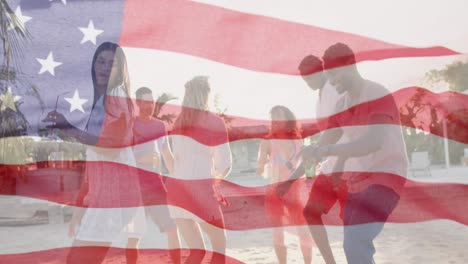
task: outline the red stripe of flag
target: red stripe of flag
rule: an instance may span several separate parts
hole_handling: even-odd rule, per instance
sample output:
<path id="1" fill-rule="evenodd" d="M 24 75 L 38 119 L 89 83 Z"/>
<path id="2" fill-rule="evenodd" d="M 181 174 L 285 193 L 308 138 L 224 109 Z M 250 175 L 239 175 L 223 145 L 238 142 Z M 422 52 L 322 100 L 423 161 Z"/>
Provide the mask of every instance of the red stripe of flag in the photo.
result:
<path id="1" fill-rule="evenodd" d="M 85 247 L 71 247 L 51 249 L 32 252 L 11 254 L 0 254 L 0 263 L 7 263 L 24 264 L 37 263 L 37 259 L 43 263 L 56 264 L 67 263 L 71 264 L 102 263 L 96 260 L 104 259 L 104 263 L 126 263 L 126 249 L 114 247 L 97 247 L 87 246 Z M 224 256 L 227 264 L 237 264 L 244 263 L 234 258 L 207 250 L 203 251 L 198 249 L 173 249 L 171 250 L 154 248 L 156 249 L 138 249 L 138 263 L 142 264 L 147 263 L 173 263 L 169 255 L 171 251 L 180 250 L 182 258 L 182 263 L 185 263 L 189 254 L 201 254 L 205 253 L 204 260 L 210 260 L 214 257 L 219 257 Z M 72 254 L 69 253 L 73 250 Z"/>
<path id="2" fill-rule="evenodd" d="M 302 125 L 303 131 L 302 137 L 312 136 L 324 130 L 336 127 L 328 121 L 338 118 L 346 120 L 345 126 L 350 126 L 380 124 L 380 120 L 370 123 L 366 118 L 356 119 L 351 113 L 362 108 L 368 113 L 389 111 L 389 103 L 394 102 L 399 110 L 401 120 L 394 119 L 387 122 L 392 125 L 400 125 L 405 127 L 416 128 L 441 137 L 445 137 L 468 145 L 468 95 L 452 92 L 435 93 L 419 87 L 408 87 L 372 101 L 362 103 L 330 117 L 316 120 L 309 119 L 299 120 Z M 217 120 L 217 125 L 208 125 L 204 121 L 205 127 L 191 127 L 184 130 L 175 129 L 168 133 L 172 135 L 182 135 L 190 137 L 206 145 L 213 146 L 233 141 L 254 138 L 263 138 L 268 132 L 268 128 L 271 122 L 267 120 L 258 120 L 226 114 L 225 118 L 232 120 L 233 127 L 227 131 L 219 124 L 223 121 Z M 126 133 L 132 133 L 125 122 L 116 123 L 114 118 L 106 118 L 103 125 L 98 146 L 103 147 L 123 147 L 144 142 L 123 140 L 124 137 L 131 138 L 125 133 L 115 133 L 115 131 L 126 131 Z M 164 131 L 154 131 L 148 128 L 145 132 L 147 141 L 164 136 Z M 165 105 L 164 113 L 179 113 L 183 107 L 176 105 Z M 444 119 L 447 127 L 447 136 L 444 132 Z M 113 98 L 113 100 L 128 100 L 124 98 Z"/>
<path id="3" fill-rule="evenodd" d="M 161 50 L 187 54 L 247 69 L 258 71 L 295 75 L 299 74 L 297 69 L 300 62 L 309 53 L 320 57 L 329 46 L 338 42 L 343 42 L 350 46 L 355 52 L 357 61 L 378 60 L 401 57 L 417 57 L 454 55 L 460 53 L 444 47 L 435 47 L 417 48 L 394 44 L 358 35 L 257 15 L 249 14 L 195 2 L 178 0 L 137 0 L 126 1 L 123 21 L 123 31 L 119 42 L 122 46 Z"/>
<path id="4" fill-rule="evenodd" d="M 266 212 L 264 207 L 265 191 L 271 188 L 276 188 L 276 184 L 259 187 L 245 187 L 224 180 L 220 182 L 220 191 L 230 202 L 230 206 L 224 208 L 225 226 L 221 226 L 219 222 L 210 218 L 206 209 L 199 206 L 209 204 L 214 197 L 210 194 L 214 183 L 212 179 L 190 180 L 181 180 L 167 177 L 163 177 L 167 185 L 171 185 L 170 190 L 178 190 L 179 194 L 184 192 L 185 188 L 200 190 L 197 197 L 191 197 L 181 196 L 164 201 L 161 197 L 153 194 L 159 190 L 154 188 L 154 182 L 157 176 L 153 173 L 117 163 L 87 161 L 85 165 L 91 167 L 88 171 L 88 177 L 103 177 L 92 172 L 99 171 L 92 168 L 105 167 L 119 174 L 112 177 L 119 177 L 120 191 L 118 196 L 114 196 L 115 200 L 97 201 L 88 201 L 84 204 L 79 192 L 80 188 L 78 174 L 65 170 L 57 172 L 49 171 L 45 174 L 33 175 L 17 179 L 16 188 L 16 195 L 40 199 L 63 204 L 96 208 L 116 208 L 170 204 L 188 210 L 210 224 L 230 230 L 246 230 L 273 227 L 277 225 L 269 221 L 270 217 Z M 468 185 L 453 183 L 428 183 L 416 182 L 393 174 L 362 172 L 361 174 L 369 175 L 376 183 L 384 181 L 395 186 L 406 181 L 405 188 L 400 192 L 401 198 L 397 207 L 386 222 L 401 223 L 406 223 L 426 221 L 438 219 L 448 219 L 468 226 L 468 211 L 464 210 L 466 200 L 468 196 Z M 327 225 L 344 225 L 339 215 L 339 209 L 337 205 L 331 212 L 323 216 L 323 222 Z M 283 224 L 288 225 L 302 225 L 307 224 L 302 217 Z M 314 179 L 300 179 L 297 183 L 309 187 L 313 185 Z M 141 189 L 129 188 L 128 182 L 139 182 Z M 60 181 L 65 181 L 66 189 L 60 190 Z M 12 165 L 2 165 L 3 169 Z M 357 172 L 344 172 L 345 175 Z"/>

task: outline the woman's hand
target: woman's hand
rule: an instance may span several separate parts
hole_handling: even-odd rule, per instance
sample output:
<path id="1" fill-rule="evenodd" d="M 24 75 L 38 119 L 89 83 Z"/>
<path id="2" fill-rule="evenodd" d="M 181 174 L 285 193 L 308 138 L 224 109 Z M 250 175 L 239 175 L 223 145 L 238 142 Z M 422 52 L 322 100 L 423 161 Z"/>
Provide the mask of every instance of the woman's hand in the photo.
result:
<path id="1" fill-rule="evenodd" d="M 71 125 L 68 121 L 64 116 L 64 115 L 54 110 L 54 111 L 49 112 L 46 117 L 41 121 L 46 122 L 51 122 L 52 124 L 45 127 L 52 129 L 57 128 L 67 128 L 71 126 Z"/>

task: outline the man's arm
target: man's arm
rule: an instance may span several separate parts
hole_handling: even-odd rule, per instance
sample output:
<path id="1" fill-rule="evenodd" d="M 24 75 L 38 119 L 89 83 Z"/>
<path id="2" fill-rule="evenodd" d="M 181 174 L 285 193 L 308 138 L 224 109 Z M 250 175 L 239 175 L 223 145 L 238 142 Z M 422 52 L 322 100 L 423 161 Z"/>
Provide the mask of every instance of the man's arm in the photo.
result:
<path id="1" fill-rule="evenodd" d="M 173 173 L 174 163 L 174 158 L 168 141 L 166 140 L 164 145 L 163 146 L 161 153 L 164 160 L 164 162 L 171 175 Z"/>
<path id="2" fill-rule="evenodd" d="M 304 147 L 300 153 L 302 156 L 302 161 L 299 165 L 293 172 L 288 179 L 288 181 L 292 181 L 297 179 L 304 175 L 306 167 L 311 165 L 311 163 L 315 163 L 319 161 L 322 157 L 318 155 L 317 150 L 318 147 L 327 146 L 335 143 L 341 138 L 343 134 L 343 130 L 340 128 L 335 128 L 326 131 L 322 133 L 317 143 L 317 144 L 312 145 Z"/>
<path id="3" fill-rule="evenodd" d="M 316 150 L 324 146 L 328 146 L 337 142 L 343 135 L 343 129 L 339 127 L 336 120 L 331 116 L 327 121 L 328 123 L 332 123 L 330 127 L 334 128 L 326 130 L 322 133 L 317 143 L 316 144 L 304 147 L 300 153 L 302 157 L 302 161 L 289 177 L 287 181 L 283 183 L 278 186 L 278 194 L 281 196 L 285 194 L 289 188 L 290 184 L 305 174 L 306 167 L 321 160 L 324 156 L 320 156 Z M 343 103 L 340 101 L 339 106 Z"/>
<path id="4" fill-rule="evenodd" d="M 343 129 L 341 128 L 333 128 L 322 133 L 317 143 L 317 146 L 324 146 L 334 144 L 342 137 L 343 133 Z"/>

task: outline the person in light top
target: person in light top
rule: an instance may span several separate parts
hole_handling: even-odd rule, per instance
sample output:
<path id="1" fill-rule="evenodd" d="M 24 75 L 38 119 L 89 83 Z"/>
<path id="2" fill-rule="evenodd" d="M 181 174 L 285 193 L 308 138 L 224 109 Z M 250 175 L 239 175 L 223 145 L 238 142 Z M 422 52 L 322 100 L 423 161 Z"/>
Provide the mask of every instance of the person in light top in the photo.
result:
<path id="1" fill-rule="evenodd" d="M 287 250 L 284 239 L 284 226 L 288 224 L 301 223 L 305 223 L 302 211 L 304 207 L 300 196 L 306 191 L 305 186 L 303 181 L 296 181 L 287 194 L 287 198 L 283 199 L 277 195 L 275 185 L 280 182 L 285 181 L 300 162 L 300 154 L 303 144 L 301 136 L 301 130 L 297 123 L 295 116 L 290 109 L 284 106 L 278 105 L 272 108 L 270 112 L 272 121 L 271 120 L 270 132 L 261 143 L 259 150 L 257 170 L 257 175 L 261 175 L 267 173 L 270 180 L 270 184 L 267 190 L 265 198 L 265 207 L 266 213 L 273 226 L 278 227 L 273 230 L 273 239 L 275 251 L 279 263 L 287 263 Z M 298 235 L 301 249 L 305 263 L 312 263 L 312 252 L 313 240 L 307 228 L 297 226 L 295 231 Z M 267 171 L 264 170 L 267 165 Z"/>
<path id="2" fill-rule="evenodd" d="M 208 235 L 214 252 L 220 253 L 211 258 L 211 263 L 225 263 L 226 237 L 224 231 L 224 218 L 220 207 L 224 201 L 223 197 L 218 188 L 218 182 L 229 174 L 232 164 L 232 158 L 226 126 L 222 118 L 208 111 L 208 104 L 211 87 L 206 76 L 196 76 L 185 84 L 185 92 L 181 111 L 174 124 L 172 134 L 172 143 L 174 158 L 174 167 L 172 175 L 173 180 L 167 182 L 169 204 L 179 206 L 170 208 L 171 216 L 176 219 L 177 226 L 184 239 L 191 249 L 206 249 L 200 228 Z M 205 255 L 203 251 L 192 250 L 186 263 L 200 263 Z"/>
<path id="3" fill-rule="evenodd" d="M 327 76 L 330 82 L 342 96 L 337 104 L 337 111 L 342 113 L 329 118 L 330 126 L 338 128 L 327 130 L 321 137 L 318 145 L 306 147 L 302 152 L 302 157 L 305 162 L 315 162 L 326 157 L 335 156 L 337 160 L 329 176 L 335 190 L 339 190 L 341 186 L 346 185 L 346 196 L 343 210 L 344 238 L 344 249 L 348 263 L 353 264 L 358 263 L 363 264 L 374 263 L 373 256 L 376 252 L 373 241 L 381 231 L 389 216 L 396 207 L 400 198 L 400 194 L 405 182 L 408 165 L 405 145 L 400 125 L 400 116 L 398 108 L 393 97 L 388 90 L 379 84 L 363 78 L 357 69 L 354 53 L 346 44 L 336 43 L 327 49 L 323 55 L 324 67 L 327 71 Z M 326 232 L 321 221 L 321 216 L 325 213 L 320 198 L 314 195 L 325 189 L 313 189 L 321 187 L 314 184 L 307 206 L 304 210 L 304 214 L 309 224 L 315 224 L 321 227 L 321 238 L 326 237 Z M 280 193 L 284 193 L 289 187 L 285 185 L 278 189 Z M 300 171 L 291 175 L 291 179 L 296 178 Z M 334 263 L 333 258 L 329 258 L 326 263 Z M 376 99 L 380 100 L 378 104 L 371 104 Z M 344 137 L 343 143 L 338 141 Z"/>
<path id="4" fill-rule="evenodd" d="M 141 87 L 135 92 L 137 101 L 138 110 L 138 114 L 135 119 L 133 129 L 134 138 L 136 145 L 133 146 L 133 151 L 135 156 L 137 167 L 141 169 L 140 174 L 140 180 L 142 192 L 143 202 L 146 207 L 146 214 L 150 216 L 161 232 L 167 232 L 168 240 L 168 248 L 171 249 L 170 254 L 171 258 L 174 263 L 180 263 L 180 244 L 177 229 L 175 222 L 170 216 L 167 204 L 167 189 L 162 179 L 163 167 L 162 158 L 170 174 L 164 176 L 169 177 L 173 170 L 173 157 L 168 140 L 166 127 L 163 122 L 153 117 L 156 104 L 154 100 L 152 90 L 146 87 Z"/>

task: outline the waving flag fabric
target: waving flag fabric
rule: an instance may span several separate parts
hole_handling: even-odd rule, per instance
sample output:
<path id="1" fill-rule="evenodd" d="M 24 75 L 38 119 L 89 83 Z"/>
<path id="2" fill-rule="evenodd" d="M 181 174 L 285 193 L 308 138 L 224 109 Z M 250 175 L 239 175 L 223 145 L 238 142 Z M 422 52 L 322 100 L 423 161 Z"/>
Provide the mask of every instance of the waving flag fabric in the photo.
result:
<path id="1" fill-rule="evenodd" d="M 381 126 L 388 130 L 397 126 L 405 133 L 409 130 L 424 134 L 425 140 L 417 146 L 406 141 L 410 161 L 408 174 L 391 171 L 357 171 L 363 175 L 373 175 L 375 182 L 405 183 L 398 204 L 389 217 L 378 221 L 387 223 L 383 232 L 378 238 L 377 258 L 388 263 L 417 261 L 426 262 L 451 259 L 460 263 L 468 259 L 462 249 L 468 217 L 464 202 L 468 195 L 468 169 L 454 160 L 455 168 L 431 167 L 432 177 L 412 177 L 412 152 L 424 152 L 430 144 L 449 142 L 445 153 L 466 162 L 468 143 L 468 94 L 449 90 L 448 85 L 436 86 L 425 81 L 425 74 L 435 69 L 443 69 L 449 64 L 467 59 L 468 33 L 463 29 L 466 5 L 463 1 L 442 2 L 436 0 L 422 3 L 361 1 L 350 3 L 299 0 L 294 2 L 201 0 L 197 1 L 169 0 L 8 0 L 9 4 L 30 35 L 16 61 L 14 79 L 7 82 L 2 78 L 1 115 L 21 113 L 29 123 L 29 127 L 2 136 L 2 158 L 0 166 L 0 263 L 66 263 L 70 250 L 78 247 L 68 235 L 69 212 L 82 208 L 104 216 L 116 208 L 135 217 L 149 208 L 163 208 L 191 215 L 196 221 L 225 231 L 227 243 L 225 253 L 210 249 L 212 259 L 225 254 L 227 263 L 269 263 L 276 260 L 270 231 L 281 227 L 297 235 L 295 227 L 309 225 L 303 217 L 290 218 L 282 223 L 273 222 L 265 207 L 265 193 L 277 187 L 282 182 L 268 182 L 255 173 L 259 141 L 298 140 L 286 133 L 270 134 L 269 128 L 289 121 L 270 121 L 270 109 L 276 105 L 285 105 L 294 113 L 302 129 L 300 139 L 306 139 L 334 129 Z M 314 67 L 302 74 L 298 67 L 304 57 L 311 55 L 321 57 L 330 46 L 339 42 L 347 44 L 355 53 L 355 65 L 363 77 L 387 87 L 388 94 L 338 108 L 327 116 L 316 115 L 316 106 L 320 94 L 309 89 L 303 79 L 323 73 Z M 90 148 L 97 153 L 122 153 L 152 141 L 165 142 L 185 142 L 195 150 L 188 154 L 196 157 L 204 151 L 215 153 L 230 149 L 233 162 L 230 174 L 224 179 L 215 180 L 207 174 L 189 180 L 166 171 L 150 171 L 127 158 L 86 154 Z M 52 120 L 48 114 L 53 111 L 61 113 L 72 126 L 85 131 L 93 119 L 95 96 L 91 74 L 93 54 L 102 42 L 114 42 L 121 46 L 127 59 L 130 83 L 130 99 L 120 94 L 110 94 L 102 105 L 106 107 L 97 141 L 73 140 L 63 136 L 68 128 L 49 129 Z M 211 85 L 210 113 L 215 117 L 205 119 L 202 126 L 182 128 L 173 125 L 176 118 L 183 110 L 204 115 L 207 109 L 194 109 L 183 105 L 184 85 L 195 76 L 207 76 Z M 135 97 L 135 91 L 142 86 L 150 88 L 155 96 L 167 93 L 179 98 L 165 104 L 158 116 L 165 122 L 167 131 L 150 125 L 131 126 L 116 122 L 113 113 L 128 104 L 135 107 L 135 112 L 124 112 L 117 120 L 132 119 L 145 99 Z M 154 229 L 150 219 L 146 216 L 145 233 L 141 235 L 139 263 L 170 263 L 170 252 L 177 250 L 168 246 L 165 235 Z M 337 260 L 344 262 L 341 228 L 345 226 L 337 203 L 322 219 L 327 228 Z M 59 208 L 62 224 L 22 225 L 28 219 L 20 214 L 37 208 L 37 214 L 29 219 L 39 219 L 41 212 L 49 210 L 49 223 L 55 208 Z M 129 259 L 126 240 L 110 241 L 103 238 L 102 242 L 113 242 L 105 263 L 120 263 Z M 376 113 L 388 111 L 388 101 L 393 99 L 401 117 L 392 120 L 356 119 L 356 112 Z M 287 214 L 301 213 L 316 177 L 299 179 L 301 207 L 293 209 Z M 96 188 L 86 181 L 92 176 L 113 190 L 90 199 L 83 187 Z M 224 224 L 213 218 L 201 204 L 210 204 L 212 192 L 220 201 Z M 159 176 L 168 187 L 168 201 L 154 195 L 153 181 Z M 80 246 L 82 256 L 100 255 L 101 245 Z M 336 60 L 324 69 L 325 73 L 351 66 L 344 60 Z M 338 174 L 351 178 L 360 166 L 348 163 Z M 201 249 L 182 243 L 182 257 Z M 294 250 L 290 258 L 301 259 L 300 247 L 296 244 L 290 247 Z M 317 249 L 312 263 L 322 263 Z M 412 249 L 396 255 L 392 248 Z M 374 222 L 364 220 L 353 225 L 370 225 Z M 115 173 L 102 176 L 103 167 Z M 14 154 L 11 150 L 20 148 L 24 154 Z M 144 133 L 145 137 L 136 137 L 135 133 Z M 29 91 L 33 85 L 38 95 Z M 434 255 L 440 250 L 447 254 Z M 430 241 L 439 233 L 437 241 Z"/>

